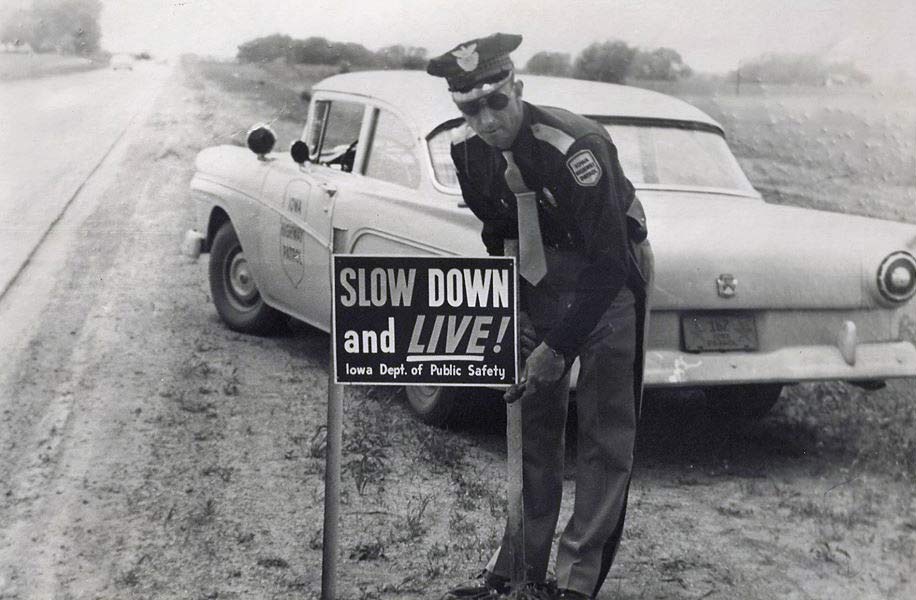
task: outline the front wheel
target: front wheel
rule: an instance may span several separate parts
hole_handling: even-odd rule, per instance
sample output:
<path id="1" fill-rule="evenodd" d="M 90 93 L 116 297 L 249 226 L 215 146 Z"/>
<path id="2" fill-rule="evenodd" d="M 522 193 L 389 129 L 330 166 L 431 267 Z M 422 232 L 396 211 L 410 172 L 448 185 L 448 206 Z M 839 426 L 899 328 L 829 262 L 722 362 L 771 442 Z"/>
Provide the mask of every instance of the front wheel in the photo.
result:
<path id="1" fill-rule="evenodd" d="M 771 384 L 735 385 L 709 387 L 704 390 L 707 403 L 707 408 L 712 418 L 724 420 L 758 420 L 767 414 L 779 398 L 783 387 L 781 383 Z"/>
<path id="2" fill-rule="evenodd" d="M 277 331 L 284 321 L 284 315 L 264 302 L 255 283 L 251 266 L 246 257 L 237 235 L 231 223 L 227 221 L 219 229 L 213 239 L 210 251 L 209 276 L 211 295 L 218 314 L 230 329 L 247 334 L 265 335 Z"/>

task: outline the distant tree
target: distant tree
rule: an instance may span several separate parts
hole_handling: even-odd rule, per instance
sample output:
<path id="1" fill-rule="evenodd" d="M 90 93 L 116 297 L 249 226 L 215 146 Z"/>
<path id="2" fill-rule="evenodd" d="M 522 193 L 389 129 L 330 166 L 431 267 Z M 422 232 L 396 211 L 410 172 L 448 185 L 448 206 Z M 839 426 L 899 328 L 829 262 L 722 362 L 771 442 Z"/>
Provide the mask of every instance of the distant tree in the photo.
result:
<path id="1" fill-rule="evenodd" d="M 34 15 L 32 11 L 28 10 L 16 10 L 2 15 L 2 24 L 0 24 L 0 43 L 20 46 L 33 43 L 34 19 Z"/>
<path id="2" fill-rule="evenodd" d="M 289 51 L 286 55 L 288 62 L 299 64 L 310 64 L 339 65 L 345 64 L 355 66 L 368 67 L 376 65 L 378 61 L 375 54 L 360 44 L 352 43 L 333 42 L 321 37 L 310 37 L 304 40 L 291 40 L 289 47 Z"/>
<path id="3" fill-rule="evenodd" d="M 812 54 L 765 54 L 742 62 L 740 69 L 740 77 L 742 81 L 763 83 L 821 85 L 838 82 L 866 83 L 870 80 L 869 76 L 855 67 L 852 63 L 843 63 L 829 62 L 823 58 Z M 737 77 L 738 73 L 732 72 L 731 77 Z"/>
<path id="4" fill-rule="evenodd" d="M 333 46 L 333 51 L 336 56 L 336 60 L 329 64 L 337 64 L 343 62 L 348 62 L 351 66 L 372 67 L 378 66 L 378 60 L 375 53 L 358 43 L 335 43 Z"/>
<path id="5" fill-rule="evenodd" d="M 334 64 L 335 60 L 332 43 L 325 38 L 312 36 L 304 40 L 292 40 L 287 61 L 298 64 Z"/>
<path id="6" fill-rule="evenodd" d="M 399 45 L 400 44 L 385 47 L 376 52 L 376 54 L 379 64 L 386 69 L 403 69 L 420 70 L 425 69 L 427 62 L 427 49 L 420 47 L 414 47 Z"/>
<path id="7" fill-rule="evenodd" d="M 542 51 L 537 53 L 528 60 L 525 67 L 525 71 L 538 75 L 547 75 L 563 77 L 568 77 L 572 71 L 571 59 L 569 54 L 556 52 Z"/>
<path id="8" fill-rule="evenodd" d="M 257 38 L 244 43 L 238 46 L 237 59 L 241 62 L 247 63 L 256 62 L 264 62 L 274 60 L 281 57 L 285 58 L 289 55 L 293 41 L 289 35 L 274 34 L 268 36 Z"/>
<path id="9" fill-rule="evenodd" d="M 0 29 L 0 37 L 4 43 L 23 44 L 28 43 L 38 52 L 56 52 L 70 54 L 89 55 L 100 50 L 101 28 L 99 23 L 102 7 L 100 0 L 33 0 L 31 8 L 19 10 L 9 15 Z"/>
<path id="10" fill-rule="evenodd" d="M 575 60 L 574 74 L 576 78 L 616 83 L 622 83 L 625 79 L 637 51 L 622 41 L 613 40 L 601 43 L 595 42 L 583 50 Z"/>
<path id="11" fill-rule="evenodd" d="M 637 50 L 633 60 L 626 75 L 635 79 L 673 81 L 677 79 L 690 76 L 693 71 L 685 63 L 678 52 L 669 48 L 661 47 L 651 51 Z"/>

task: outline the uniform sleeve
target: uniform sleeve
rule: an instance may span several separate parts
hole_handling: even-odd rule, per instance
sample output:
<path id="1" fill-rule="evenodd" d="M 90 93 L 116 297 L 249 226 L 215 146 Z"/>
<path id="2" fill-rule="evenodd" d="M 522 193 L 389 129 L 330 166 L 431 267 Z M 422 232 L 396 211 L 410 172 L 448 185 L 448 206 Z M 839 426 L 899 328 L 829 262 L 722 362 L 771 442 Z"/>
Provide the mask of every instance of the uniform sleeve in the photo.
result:
<path id="1" fill-rule="evenodd" d="M 475 186 L 470 183 L 468 174 L 464 167 L 463 161 L 459 159 L 457 146 L 453 145 L 451 149 L 452 160 L 455 165 L 458 180 L 464 201 L 483 224 L 481 233 L 481 237 L 488 254 L 492 256 L 502 256 L 504 247 L 503 236 L 497 231 L 497 227 L 491 222 L 486 219 L 483 210 L 486 200 L 477 190 Z"/>
<path id="2" fill-rule="evenodd" d="M 577 280 L 572 305 L 563 318 L 545 337 L 545 343 L 569 357 L 575 355 L 626 282 L 629 268 L 626 211 L 634 193 L 631 183 L 624 177 L 613 143 L 596 134 L 591 134 L 576 141 L 567 153 L 560 184 L 564 201 L 572 213 L 572 221 L 583 244 L 588 264 L 581 272 Z"/>

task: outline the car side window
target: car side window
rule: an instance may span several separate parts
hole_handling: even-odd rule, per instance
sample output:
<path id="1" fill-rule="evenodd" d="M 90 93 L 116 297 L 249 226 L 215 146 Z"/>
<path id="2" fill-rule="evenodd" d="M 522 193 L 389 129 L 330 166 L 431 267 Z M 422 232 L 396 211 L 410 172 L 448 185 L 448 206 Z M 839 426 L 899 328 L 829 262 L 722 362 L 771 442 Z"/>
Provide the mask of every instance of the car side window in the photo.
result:
<path id="1" fill-rule="evenodd" d="M 311 124 L 306 135 L 306 142 L 312 152 L 311 161 L 347 172 L 352 171 L 365 106 L 361 103 L 335 100 L 317 101 Z"/>
<path id="2" fill-rule="evenodd" d="M 407 127 L 398 117 L 386 110 L 378 110 L 372 142 L 368 155 L 365 172 L 366 176 L 411 188 L 418 188 L 420 181 L 420 163 L 418 158 L 416 141 Z"/>

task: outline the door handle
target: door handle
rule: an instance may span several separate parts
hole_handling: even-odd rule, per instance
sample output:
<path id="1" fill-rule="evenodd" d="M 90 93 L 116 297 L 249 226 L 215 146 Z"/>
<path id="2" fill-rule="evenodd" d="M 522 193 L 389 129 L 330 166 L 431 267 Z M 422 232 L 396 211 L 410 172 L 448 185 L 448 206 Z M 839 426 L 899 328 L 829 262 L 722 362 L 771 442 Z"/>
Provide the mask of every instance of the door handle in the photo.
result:
<path id="1" fill-rule="evenodd" d="M 337 187 L 327 182 L 323 182 L 318 185 L 328 196 L 329 198 L 333 198 L 333 196 L 337 193 L 338 189 Z"/>

